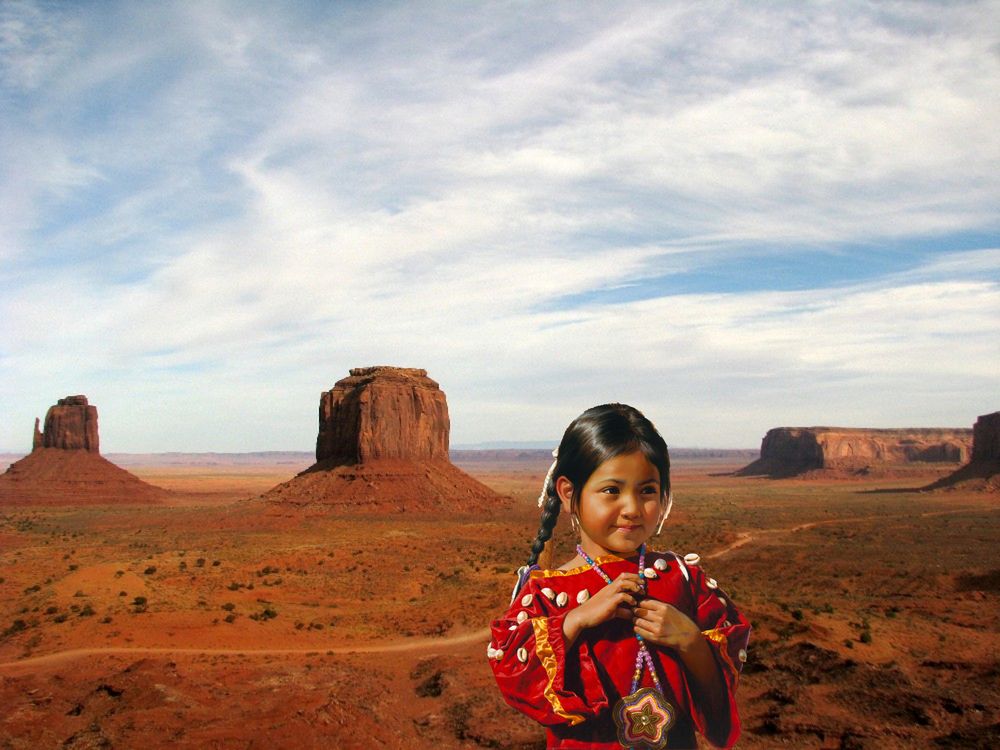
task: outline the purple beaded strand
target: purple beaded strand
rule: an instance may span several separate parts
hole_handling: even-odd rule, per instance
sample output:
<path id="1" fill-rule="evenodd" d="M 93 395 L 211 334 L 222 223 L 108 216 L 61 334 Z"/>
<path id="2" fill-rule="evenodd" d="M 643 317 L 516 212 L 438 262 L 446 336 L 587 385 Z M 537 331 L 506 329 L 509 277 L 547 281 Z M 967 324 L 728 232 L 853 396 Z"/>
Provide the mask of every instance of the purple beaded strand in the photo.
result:
<path id="1" fill-rule="evenodd" d="M 652 658 L 642 636 L 636 632 L 635 636 L 639 644 L 630 692 L 633 693 L 638 689 L 644 665 L 648 669 L 657 690 L 662 694 L 663 690 L 654 666 Z M 608 584 L 612 584 L 612 580 L 583 549 L 581 545 L 577 545 L 576 551 L 604 580 Z M 639 547 L 640 553 L 638 564 L 638 574 L 643 586 L 645 586 L 644 564 L 646 547 L 644 543 Z"/>

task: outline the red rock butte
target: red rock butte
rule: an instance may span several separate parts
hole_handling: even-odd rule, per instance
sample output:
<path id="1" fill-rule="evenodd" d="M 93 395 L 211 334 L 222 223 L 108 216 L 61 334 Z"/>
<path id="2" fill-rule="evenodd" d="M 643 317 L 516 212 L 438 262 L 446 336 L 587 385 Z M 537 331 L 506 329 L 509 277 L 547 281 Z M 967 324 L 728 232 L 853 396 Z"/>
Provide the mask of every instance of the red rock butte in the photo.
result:
<path id="1" fill-rule="evenodd" d="M 60 399 L 46 414 L 43 431 L 39 431 L 39 419 L 35 420 L 32 452 L 9 467 L 0 477 L 0 506 L 40 504 L 49 505 L 84 505 L 158 502 L 168 495 L 167 491 L 144 482 L 129 472 L 115 465 L 99 454 L 98 411 L 83 394 Z"/>
<path id="2" fill-rule="evenodd" d="M 991 492 L 1000 492 L 1000 411 L 978 416 L 973 428 L 973 445 L 969 462 L 948 476 L 930 485 L 927 489 L 935 489 L 953 487 Z"/>
<path id="3" fill-rule="evenodd" d="M 912 463 L 961 463 L 968 460 L 972 446 L 973 431 L 969 429 L 950 428 L 873 429 L 825 427 L 782 427 L 769 430 L 762 440 L 760 458 L 736 473 L 745 476 L 763 475 L 778 478 L 817 472 L 856 474 L 882 471 Z"/>
<path id="4" fill-rule="evenodd" d="M 423 369 L 376 366 L 351 369 L 349 375 L 320 397 L 316 463 L 286 483 L 274 487 L 263 496 L 269 502 L 285 506 L 311 506 L 363 511 L 489 510 L 507 500 L 454 466 L 449 460 L 449 418 L 445 394 Z"/>

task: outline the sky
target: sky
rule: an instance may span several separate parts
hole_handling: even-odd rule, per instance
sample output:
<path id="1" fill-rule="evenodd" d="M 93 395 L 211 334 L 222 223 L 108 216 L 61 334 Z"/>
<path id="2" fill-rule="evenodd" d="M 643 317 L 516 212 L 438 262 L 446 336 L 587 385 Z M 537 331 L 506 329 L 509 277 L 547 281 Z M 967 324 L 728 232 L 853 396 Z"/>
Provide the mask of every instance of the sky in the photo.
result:
<path id="1" fill-rule="evenodd" d="M 1000 404 L 1000 2 L 166 2 L 4 2 L 0 14 L 0 450 L 28 451 L 34 419 L 62 396 L 83 393 L 98 407 L 104 452 L 312 450 L 320 395 L 355 367 L 381 364 L 425 368 L 448 395 L 452 444 L 558 440 L 569 421 L 590 405 L 616 400 L 635 405 L 678 447 L 753 448 L 775 426 L 967 427 Z"/>

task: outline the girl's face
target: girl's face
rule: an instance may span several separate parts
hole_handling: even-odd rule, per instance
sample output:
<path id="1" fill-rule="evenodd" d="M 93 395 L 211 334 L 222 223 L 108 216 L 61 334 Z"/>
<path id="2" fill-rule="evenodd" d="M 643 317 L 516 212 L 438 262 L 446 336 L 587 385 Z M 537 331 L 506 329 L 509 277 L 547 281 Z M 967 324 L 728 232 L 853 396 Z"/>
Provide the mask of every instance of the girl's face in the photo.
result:
<path id="1" fill-rule="evenodd" d="M 639 451 L 612 457 L 599 465 L 586 482 L 581 491 L 577 513 L 580 525 L 581 546 L 592 557 L 608 554 L 623 556 L 631 555 L 654 533 L 662 511 L 660 479 L 658 469 Z M 562 501 L 564 511 L 571 512 L 572 483 L 565 477 L 558 477 L 556 489 Z"/>

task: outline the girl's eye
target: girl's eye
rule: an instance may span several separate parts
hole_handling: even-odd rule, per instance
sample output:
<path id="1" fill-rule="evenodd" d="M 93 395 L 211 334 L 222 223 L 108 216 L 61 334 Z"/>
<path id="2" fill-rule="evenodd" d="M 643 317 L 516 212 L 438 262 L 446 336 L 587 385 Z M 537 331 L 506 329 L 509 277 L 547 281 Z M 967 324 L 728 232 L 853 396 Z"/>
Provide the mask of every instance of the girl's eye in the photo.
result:
<path id="1" fill-rule="evenodd" d="M 650 485 L 643 488 L 643 494 L 651 494 L 655 493 L 658 494 L 658 488 Z"/>
<path id="2" fill-rule="evenodd" d="M 609 494 L 618 494 L 619 488 L 615 486 L 611 486 L 605 488 L 601 490 L 602 493 Z"/>

